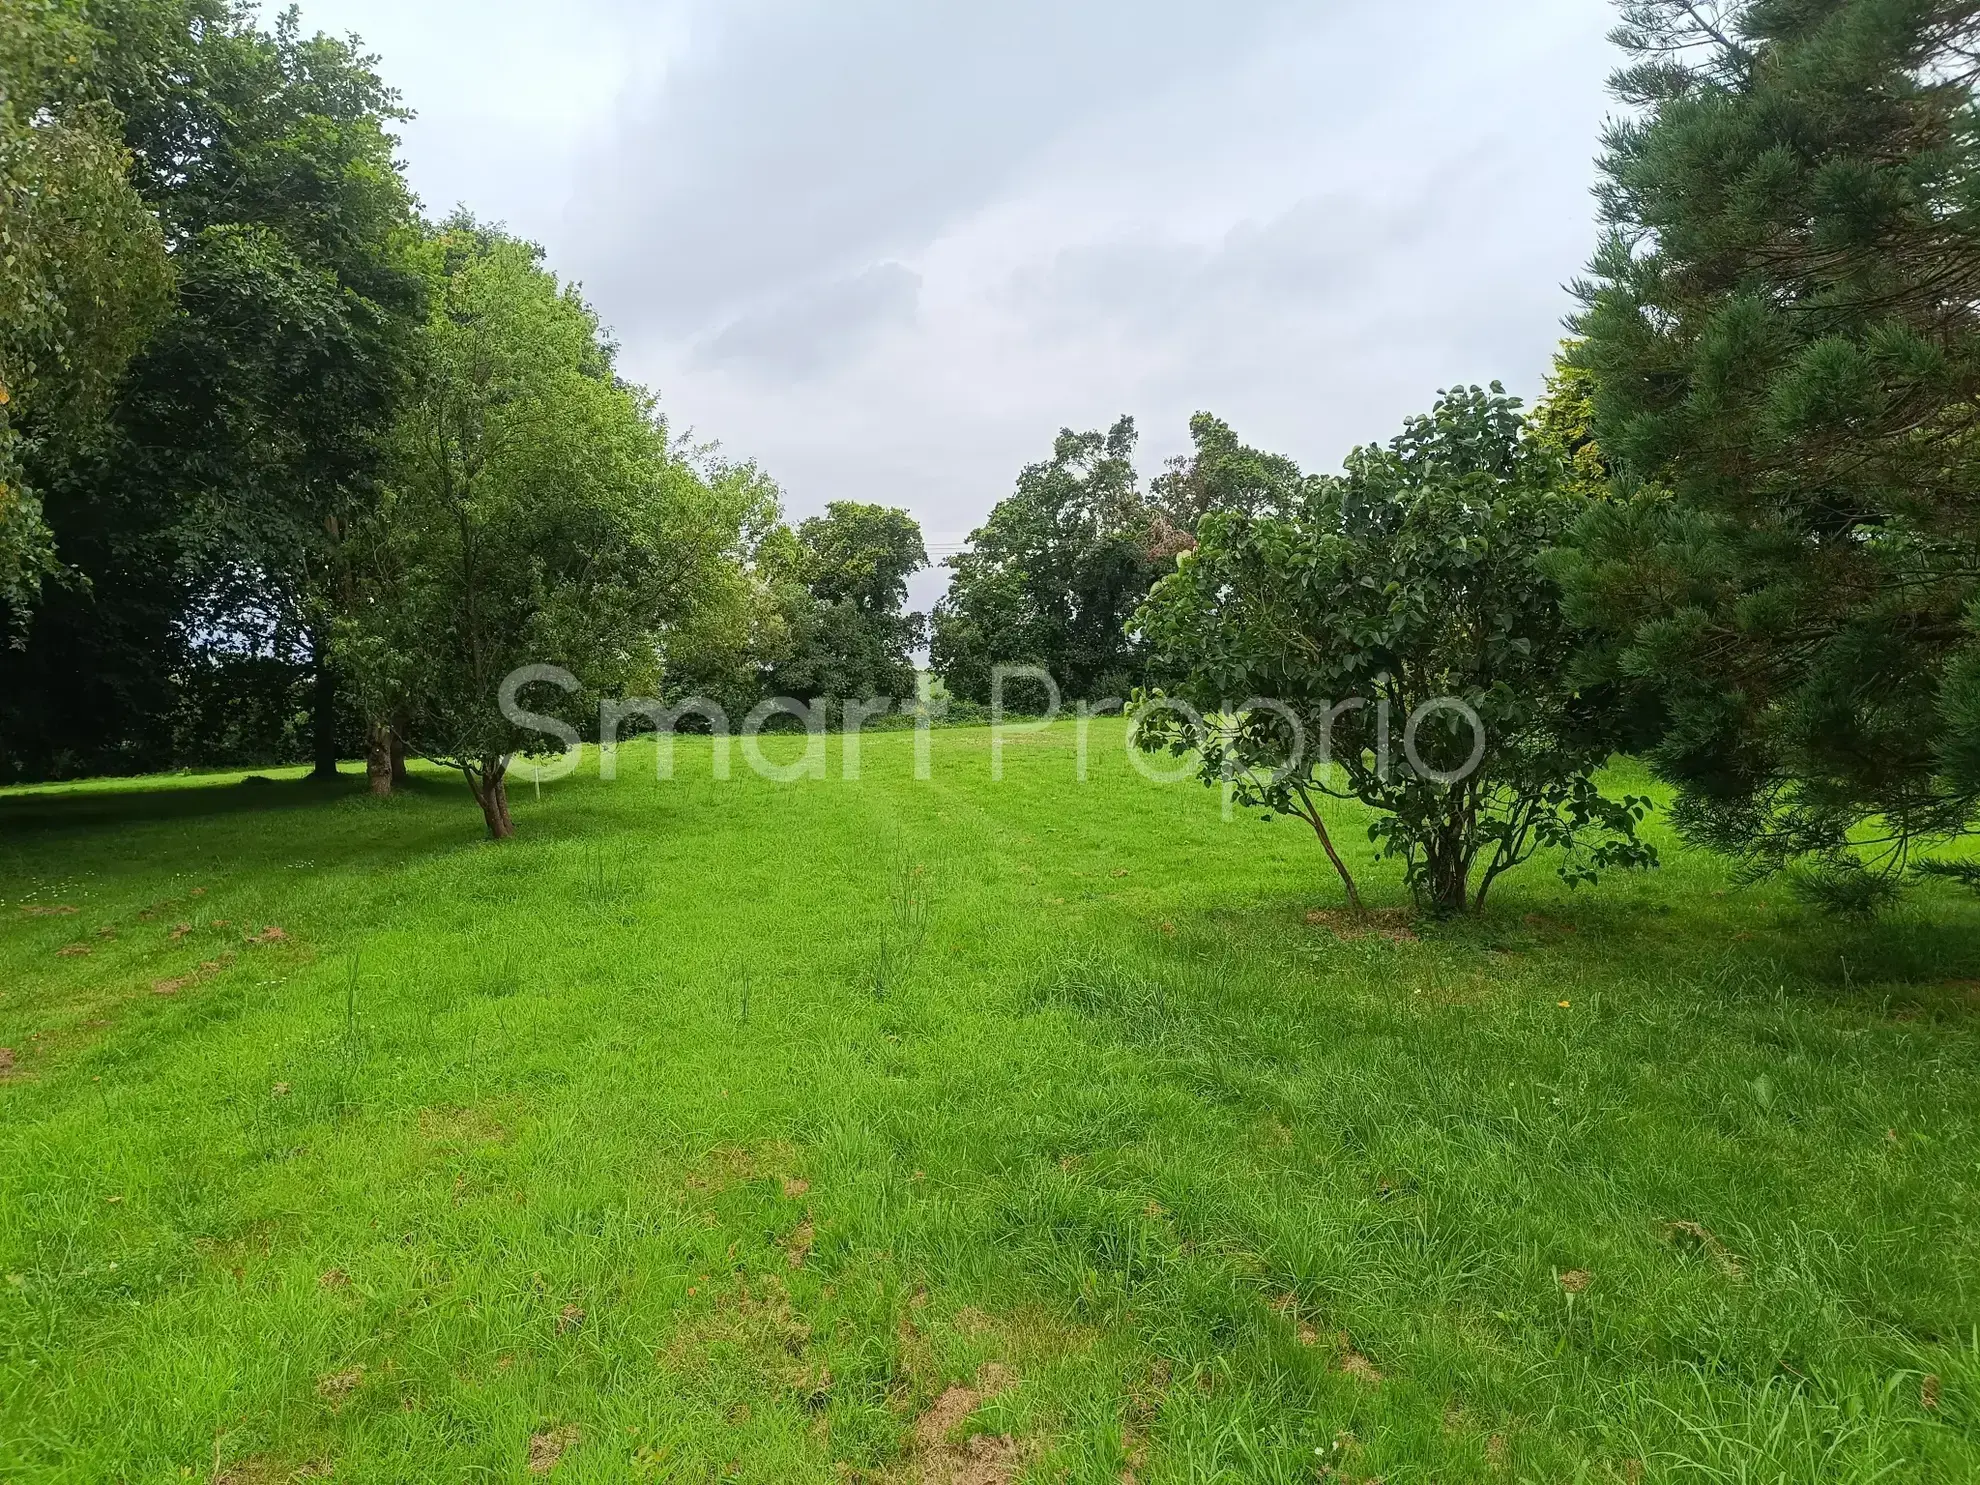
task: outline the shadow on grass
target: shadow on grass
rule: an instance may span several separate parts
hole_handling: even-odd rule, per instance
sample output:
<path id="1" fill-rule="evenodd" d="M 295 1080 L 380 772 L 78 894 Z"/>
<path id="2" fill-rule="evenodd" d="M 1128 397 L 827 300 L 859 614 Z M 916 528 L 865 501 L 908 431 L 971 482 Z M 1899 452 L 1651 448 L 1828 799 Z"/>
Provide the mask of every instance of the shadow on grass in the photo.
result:
<path id="1" fill-rule="evenodd" d="M 1980 900 L 1953 889 L 1923 884 L 1892 914 L 1874 919 L 1840 917 L 1791 899 L 1783 887 L 1719 890 L 1654 876 L 1617 891 L 1599 888 L 1576 894 L 1508 893 L 1475 917 L 1437 919 L 1392 906 L 1362 922 L 1321 895 L 1228 905 L 1204 913 L 1205 938 L 1236 944 L 1272 945 L 1295 961 L 1324 957 L 1389 968 L 1399 976 L 1429 971 L 1432 964 L 1504 977 L 1557 974 L 1566 982 L 1606 966 L 1627 965 L 1630 980 L 1692 980 L 1731 1000 L 1771 997 L 1783 990 L 1863 1013 L 1908 1019 L 1920 1012 L 1963 1023 L 1980 1016 Z"/>
<path id="2" fill-rule="evenodd" d="M 141 824 L 215 819 L 256 814 L 286 814 L 364 797 L 368 790 L 363 776 L 344 773 L 335 780 L 250 778 L 225 782 L 133 782 L 127 786 L 94 784 L 69 791 L 0 796 L 0 833 L 27 834 L 81 831 Z M 451 793 L 449 779 L 415 777 L 396 791 L 405 795 L 436 798 Z"/>

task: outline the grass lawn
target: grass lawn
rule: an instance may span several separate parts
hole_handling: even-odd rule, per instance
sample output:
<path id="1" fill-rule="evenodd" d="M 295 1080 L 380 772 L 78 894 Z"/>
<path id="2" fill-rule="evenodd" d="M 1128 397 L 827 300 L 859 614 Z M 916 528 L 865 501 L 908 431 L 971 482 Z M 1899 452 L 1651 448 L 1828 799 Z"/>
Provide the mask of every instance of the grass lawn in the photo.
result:
<path id="1" fill-rule="evenodd" d="M 463 785 L 434 773 L 384 804 L 346 787 L 205 777 L 14 792 L 0 799 L 0 1140 L 0 1480 L 949 1481 L 1973 1481 L 1980 1469 L 1980 905 L 1946 890 L 1876 927 L 1827 922 L 1773 885 L 1738 888 L 1712 858 L 1668 849 L 1663 872 L 1569 894 L 1543 862 L 1502 881 L 1486 921 L 1348 931 L 1325 858 L 1296 823 L 1224 822 L 1213 794 L 1131 773 L 1116 722 L 1096 724 L 1091 779 L 1076 783 L 1071 727 L 1012 743 L 995 786 L 984 731 L 937 732 L 931 782 L 914 782 L 911 734 L 868 736 L 862 783 L 828 782 L 711 781 L 707 742 L 682 741 L 676 782 L 655 782 L 650 745 L 624 751 L 619 780 L 515 786 L 519 839 L 492 847 Z M 1380 906 L 1401 906 L 1399 874 L 1361 851 L 1365 885 Z"/>

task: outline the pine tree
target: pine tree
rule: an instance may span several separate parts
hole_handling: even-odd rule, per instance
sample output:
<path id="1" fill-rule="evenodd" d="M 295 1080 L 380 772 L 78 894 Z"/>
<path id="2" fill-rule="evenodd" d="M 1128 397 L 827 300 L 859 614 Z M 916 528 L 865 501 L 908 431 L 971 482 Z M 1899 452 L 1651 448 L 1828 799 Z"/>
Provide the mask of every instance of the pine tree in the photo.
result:
<path id="1" fill-rule="evenodd" d="M 1679 819 L 1691 835 L 1770 868 L 1809 856 L 1849 870 L 1901 868 L 1924 843 L 1964 830 L 1980 802 L 1980 168 L 1980 4 L 1970 0 L 1643 0 L 1626 5 L 1617 40 L 1636 57 L 1613 85 L 1630 112 L 1608 130 L 1599 195 L 1609 233 L 1584 285 L 1573 361 L 1593 378 L 1594 433 L 1627 498 L 1595 503 L 1556 568 L 1571 615 L 1599 636 L 1584 662 L 1591 675 L 1628 681 L 1659 715 L 1653 766 L 1680 790 Z"/>

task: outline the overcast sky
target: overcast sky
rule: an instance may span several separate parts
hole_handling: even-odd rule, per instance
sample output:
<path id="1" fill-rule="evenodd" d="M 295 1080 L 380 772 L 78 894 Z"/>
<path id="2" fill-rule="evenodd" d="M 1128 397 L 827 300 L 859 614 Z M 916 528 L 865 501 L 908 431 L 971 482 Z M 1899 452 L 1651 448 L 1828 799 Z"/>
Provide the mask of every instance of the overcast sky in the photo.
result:
<path id="1" fill-rule="evenodd" d="M 1062 426 L 1097 427 L 1132 412 L 1148 471 L 1185 446 L 1192 411 L 1216 410 L 1249 441 L 1330 470 L 1354 444 L 1387 437 L 1443 385 L 1499 378 L 1524 396 L 1536 391 L 1594 237 L 1589 187 L 1611 66 L 1609 0 L 1356 0 L 1000 0 L 559 0 L 307 0 L 305 25 L 364 38 L 418 117 L 403 130 L 410 179 L 432 214 L 461 204 L 545 245 L 553 269 L 580 282 L 623 344 L 622 369 L 657 389 L 673 421 L 768 469 L 799 516 L 840 498 L 903 505 L 920 519 L 938 556 L 955 548 Z M 916 586 L 922 604 L 941 588 L 933 573 Z"/>

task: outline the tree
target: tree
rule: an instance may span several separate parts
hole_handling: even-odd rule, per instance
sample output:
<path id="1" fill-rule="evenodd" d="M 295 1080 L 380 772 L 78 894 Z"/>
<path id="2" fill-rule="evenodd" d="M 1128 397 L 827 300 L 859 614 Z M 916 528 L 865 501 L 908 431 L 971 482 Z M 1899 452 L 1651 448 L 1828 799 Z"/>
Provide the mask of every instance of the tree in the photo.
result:
<path id="1" fill-rule="evenodd" d="M 44 771 L 80 754 L 92 766 L 157 766 L 172 761 L 168 720 L 187 700 L 174 678 L 206 667 L 217 636 L 255 631 L 262 672 L 286 704 L 292 670 L 314 669 L 318 769 L 335 771 L 339 718 L 324 644 L 330 613 L 340 600 L 339 535 L 373 496 L 379 448 L 405 377 L 407 348 L 420 315 L 420 280 L 404 260 L 413 231 L 412 202 L 393 160 L 396 101 L 355 44 L 302 34 L 290 12 L 269 33 L 218 0 L 94 0 L 86 13 L 102 34 L 88 82 L 114 108 L 138 191 L 169 242 L 178 285 L 173 311 L 132 362 L 104 427 L 91 438 L 41 443 L 28 460 L 61 552 L 80 580 L 55 590 L 35 615 L 26 654 L 0 659 L 0 705 L 15 766 Z"/>
<path id="2" fill-rule="evenodd" d="M 131 157 L 119 137 L 119 119 L 93 80 L 99 36 L 74 4 L 37 3 L 0 8 L 0 595 L 20 630 L 39 594 L 41 579 L 59 570 L 54 542 L 21 457 L 37 445 L 84 437 L 101 416 L 121 375 L 169 306 L 172 278 L 162 231 L 129 180 Z"/>
<path id="3" fill-rule="evenodd" d="M 1608 131 L 1600 194 L 1609 235 L 1585 283 L 1572 361 L 1592 378 L 1595 439 L 1619 473 L 1621 498 L 1592 505 L 1554 569 L 1573 619 L 1592 633 L 1581 673 L 1634 689 L 1659 722 L 1649 763 L 1678 790 L 1677 820 L 1687 833 L 1767 871 L 1805 858 L 1848 870 L 1902 868 L 1926 843 L 1967 829 L 1980 793 L 1980 299 L 1980 115 L 1975 108 L 1980 8 L 1961 0 L 1752 0 L 1711 6 L 1644 0 L 1627 6 L 1619 41 L 1638 58 L 1614 83 L 1631 113 Z"/>
<path id="4" fill-rule="evenodd" d="M 1217 511 L 1255 516 L 1293 513 L 1303 504 L 1311 483 L 1292 460 L 1243 445 L 1230 425 L 1208 412 L 1197 412 L 1190 421 L 1192 453 L 1173 459 L 1152 484 L 1151 503 L 1170 534 L 1171 553 L 1186 549 L 1205 516 Z"/>
<path id="5" fill-rule="evenodd" d="M 735 578 L 726 561 L 736 533 L 719 518 L 731 506 L 674 454 L 648 396 L 614 376 L 611 347 L 591 310 L 541 266 L 541 251 L 458 218 L 421 250 L 431 276 L 431 311 L 420 336 L 415 382 L 388 444 L 387 481 L 379 506 L 352 530 L 355 600 L 337 631 L 337 657 L 377 724 L 400 718 L 414 750 L 463 774 L 495 839 L 512 834 L 505 782 L 514 756 L 545 747 L 544 729 L 524 725 L 525 712 L 577 731 L 604 696 L 659 693 L 670 631 L 687 628 Z M 533 667 L 537 682 L 518 695 L 512 678 Z"/>
<path id="6" fill-rule="evenodd" d="M 1634 836 L 1645 802 L 1604 798 L 1593 778 L 1613 748 L 1602 699 L 1579 691 L 1565 674 L 1576 641 L 1536 560 L 1567 528 L 1577 508 L 1557 460 L 1526 437 L 1516 402 L 1495 386 L 1450 391 L 1387 446 L 1356 450 L 1343 477 L 1310 482 L 1299 509 L 1261 514 L 1214 512 L 1201 521 L 1199 543 L 1153 591 L 1137 619 L 1174 687 L 1137 699 L 1137 741 L 1146 750 L 1198 755 L 1205 784 L 1232 787 L 1243 802 L 1309 823 L 1358 909 L 1361 896 L 1321 814 L 1322 798 L 1356 799 L 1378 813 L 1369 834 L 1386 856 L 1402 858 L 1408 883 L 1424 907 L 1443 914 L 1481 910 L 1495 881 L 1545 847 L 1567 852 L 1562 875 L 1576 883 L 1607 867 L 1650 863 L 1655 855 Z"/>
<path id="7" fill-rule="evenodd" d="M 972 701 L 989 702 L 992 669 L 1001 664 L 1045 667 L 1069 695 L 1091 698 L 1123 694 L 1141 674 L 1142 649 L 1124 629 L 1154 575 L 1156 528 L 1132 460 L 1137 436 L 1132 418 L 1122 417 L 1107 433 L 1062 431 L 1049 461 L 1025 468 L 1012 495 L 996 505 L 984 526 L 971 534 L 969 550 L 949 560 L 951 587 L 935 609 L 930 655 L 952 693 Z"/>
<path id="8" fill-rule="evenodd" d="M 771 692 L 811 702 L 821 697 L 901 699 L 915 694 L 914 652 L 924 641 L 923 616 L 904 612 L 909 578 L 928 563 L 920 526 L 906 512 L 867 504 L 834 501 L 823 516 L 807 518 L 766 551 L 769 575 L 784 591 L 789 650 L 768 679 Z"/>

